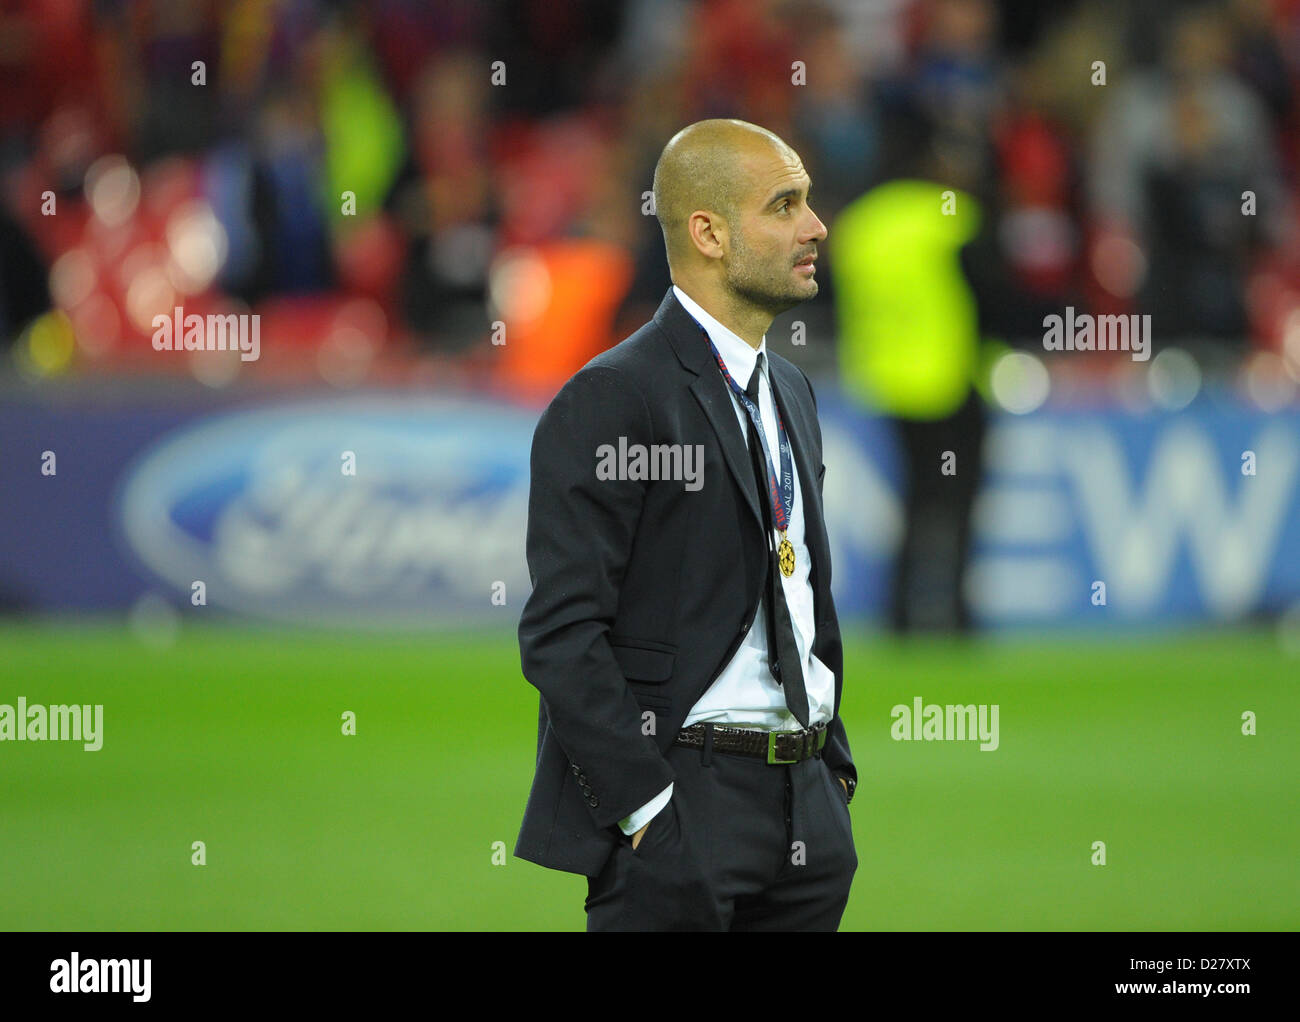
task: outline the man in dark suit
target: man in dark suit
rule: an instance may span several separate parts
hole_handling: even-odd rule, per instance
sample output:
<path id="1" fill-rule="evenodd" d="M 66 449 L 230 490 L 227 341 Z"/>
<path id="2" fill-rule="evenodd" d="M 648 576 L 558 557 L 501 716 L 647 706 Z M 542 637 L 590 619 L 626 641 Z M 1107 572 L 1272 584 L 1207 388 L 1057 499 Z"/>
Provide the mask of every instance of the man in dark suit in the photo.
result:
<path id="1" fill-rule="evenodd" d="M 518 626 L 523 674 L 541 693 L 536 773 L 514 854 L 528 860 L 588 877 L 587 929 L 836 930 L 857 864 L 848 807 L 857 779 L 839 709 L 842 686 L 842 645 L 830 589 L 831 564 L 822 503 L 822 440 L 813 390 L 804 372 L 766 347 L 764 334 L 776 315 L 818 294 L 813 262 L 827 230 L 806 202 L 811 183 L 795 151 L 768 130 L 734 119 L 691 124 L 668 141 L 654 172 L 654 195 L 673 283 L 651 322 L 574 374 L 540 419 L 532 445 L 527 554 L 533 588 Z"/>

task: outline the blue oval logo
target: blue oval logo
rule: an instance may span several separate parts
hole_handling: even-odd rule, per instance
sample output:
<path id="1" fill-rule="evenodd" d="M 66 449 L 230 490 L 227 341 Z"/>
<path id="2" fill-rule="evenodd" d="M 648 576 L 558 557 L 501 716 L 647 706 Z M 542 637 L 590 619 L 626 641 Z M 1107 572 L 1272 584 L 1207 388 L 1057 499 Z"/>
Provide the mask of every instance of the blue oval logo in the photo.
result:
<path id="1" fill-rule="evenodd" d="M 537 414 L 511 406 L 459 399 L 368 397 L 229 413 L 188 426 L 148 450 L 128 471 L 118 500 L 119 521 L 131 550 L 155 575 L 189 596 L 196 581 L 203 581 L 208 604 L 254 617 L 312 623 L 386 627 L 419 627 L 468 624 L 499 611 L 492 594 L 526 594 L 530 583 L 523 549 L 527 515 L 529 451 Z"/>

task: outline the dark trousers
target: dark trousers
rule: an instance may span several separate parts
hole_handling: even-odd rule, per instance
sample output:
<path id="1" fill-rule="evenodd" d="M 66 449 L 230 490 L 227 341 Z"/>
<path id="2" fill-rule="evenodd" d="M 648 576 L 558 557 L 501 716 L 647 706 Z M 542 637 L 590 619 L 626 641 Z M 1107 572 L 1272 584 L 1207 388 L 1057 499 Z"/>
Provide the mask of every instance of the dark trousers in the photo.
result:
<path id="1" fill-rule="evenodd" d="M 666 755 L 676 774 L 671 800 L 653 819 L 634 850 L 629 836 L 620 840 L 600 876 L 588 879 L 587 930 L 835 931 L 840 924 L 857 861 L 845 791 L 820 757 L 789 765 L 771 765 L 757 758 L 672 746 Z"/>
<path id="2" fill-rule="evenodd" d="M 985 430 L 985 410 L 979 395 L 973 389 L 964 404 L 950 417 L 933 421 L 893 420 L 903 456 L 905 501 L 903 537 L 897 554 L 891 594 L 891 625 L 898 632 L 927 629 L 969 631 L 973 623 L 963 589 L 972 540 L 972 513 L 982 474 L 982 447 Z M 945 476 L 941 470 L 947 450 L 954 453 L 956 474 Z"/>

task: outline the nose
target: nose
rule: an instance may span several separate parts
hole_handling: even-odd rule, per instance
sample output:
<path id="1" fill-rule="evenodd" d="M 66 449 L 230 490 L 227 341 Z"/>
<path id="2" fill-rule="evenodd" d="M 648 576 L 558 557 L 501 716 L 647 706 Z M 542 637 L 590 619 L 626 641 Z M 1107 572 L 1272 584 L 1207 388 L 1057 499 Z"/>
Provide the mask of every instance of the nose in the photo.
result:
<path id="1" fill-rule="evenodd" d="M 807 240 L 824 240 L 828 233 L 825 226 L 811 209 L 811 207 L 808 207 L 808 212 L 811 219 L 810 232 L 807 236 Z"/>

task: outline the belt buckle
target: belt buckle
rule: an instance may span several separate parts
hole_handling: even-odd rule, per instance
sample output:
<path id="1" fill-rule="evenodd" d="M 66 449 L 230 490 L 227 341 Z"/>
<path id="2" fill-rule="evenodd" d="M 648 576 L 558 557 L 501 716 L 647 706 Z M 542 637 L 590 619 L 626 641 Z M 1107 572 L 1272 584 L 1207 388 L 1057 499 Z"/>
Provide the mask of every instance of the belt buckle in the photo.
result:
<path id="1" fill-rule="evenodd" d="M 779 759 L 775 757 L 776 740 L 779 735 L 797 735 L 802 734 L 802 731 L 768 731 L 768 745 L 766 762 L 770 765 L 793 764 L 800 762 L 800 759 Z"/>

